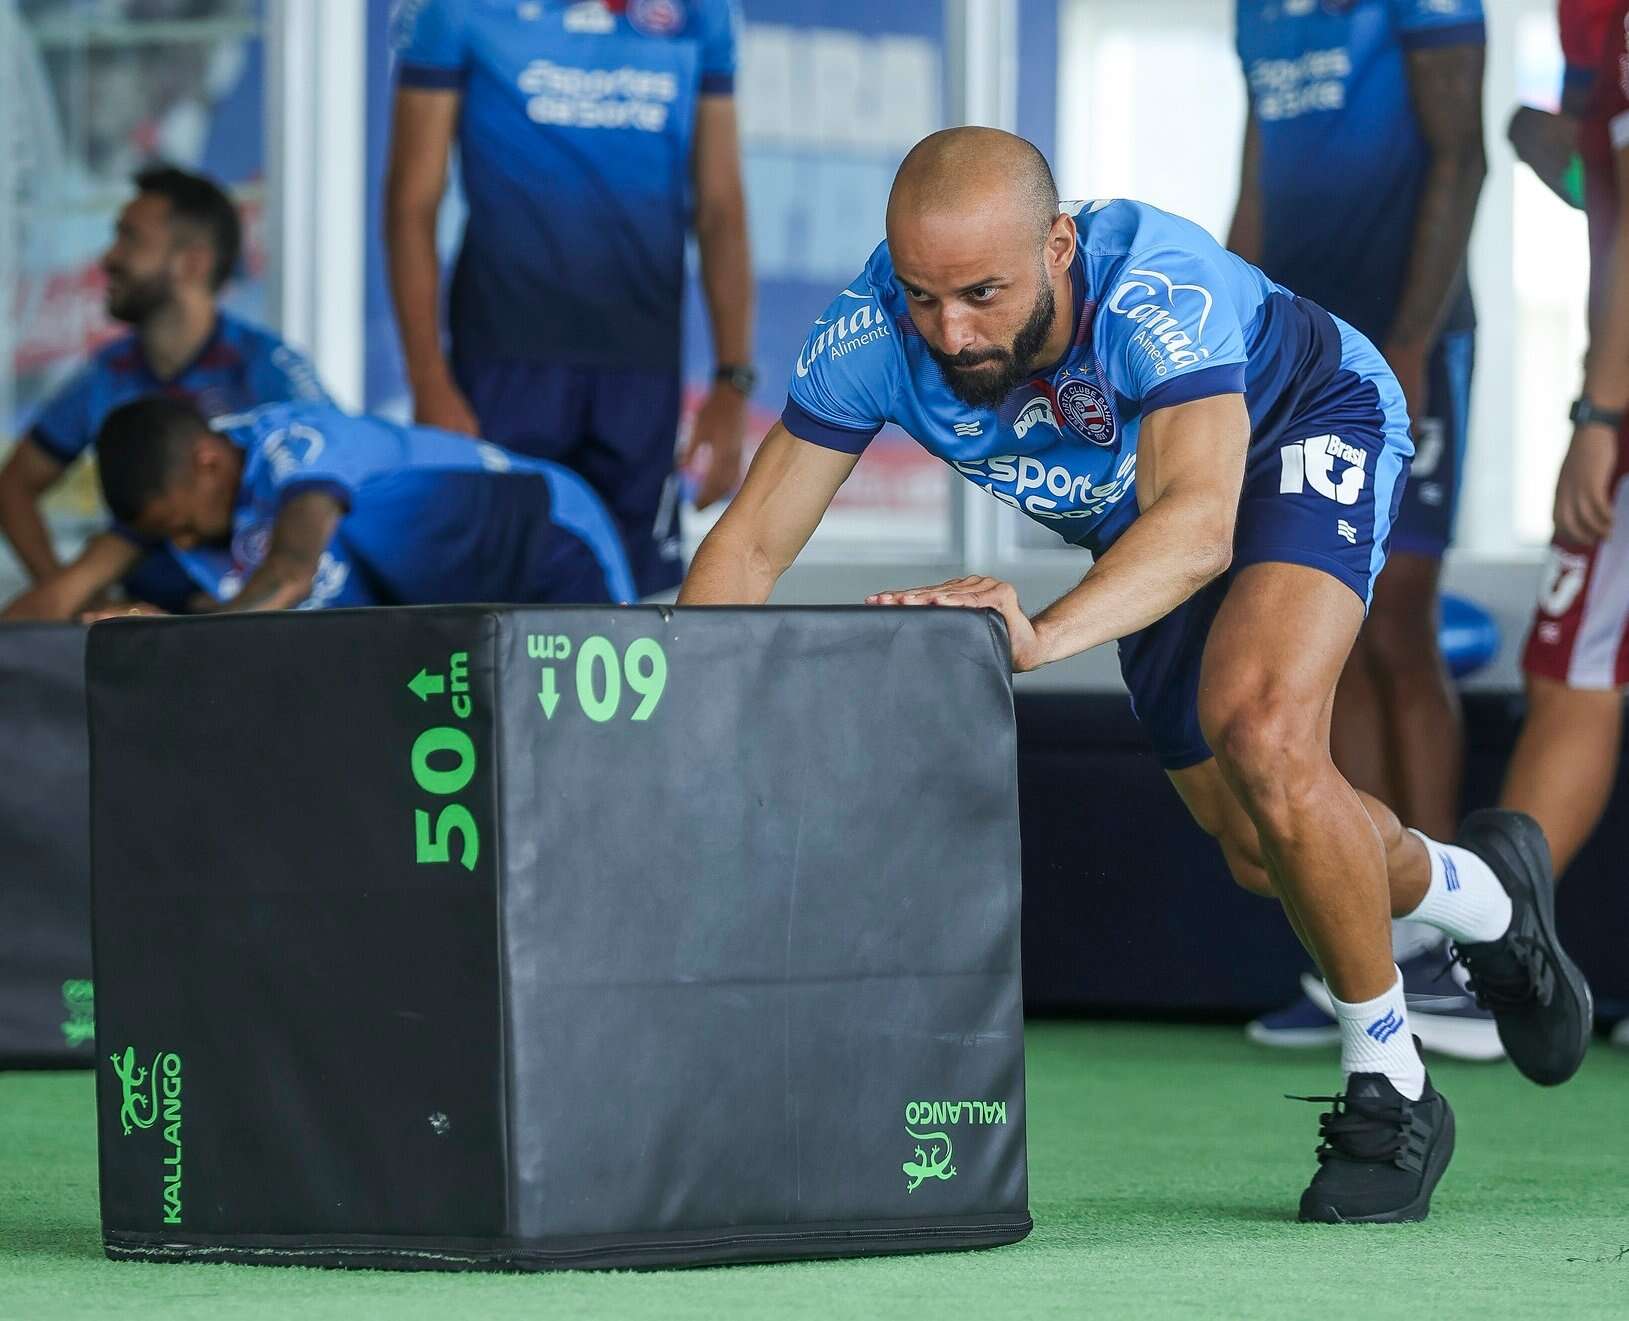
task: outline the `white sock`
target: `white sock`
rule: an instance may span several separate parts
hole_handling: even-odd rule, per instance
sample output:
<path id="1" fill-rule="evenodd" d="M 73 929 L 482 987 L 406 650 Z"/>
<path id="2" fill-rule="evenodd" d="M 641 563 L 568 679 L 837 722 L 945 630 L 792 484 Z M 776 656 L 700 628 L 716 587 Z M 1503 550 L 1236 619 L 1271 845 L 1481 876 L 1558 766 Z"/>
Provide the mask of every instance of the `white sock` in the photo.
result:
<path id="1" fill-rule="evenodd" d="M 1462 943 L 1482 943 L 1498 939 L 1509 929 L 1512 913 L 1511 899 L 1485 861 L 1475 854 L 1457 846 L 1439 843 L 1416 831 L 1410 831 L 1422 841 L 1430 858 L 1431 878 L 1427 892 L 1419 907 L 1407 916 L 1410 921 L 1426 923 L 1447 934 L 1452 940 Z"/>
<path id="2" fill-rule="evenodd" d="M 1443 943 L 1444 935 L 1439 929 L 1426 923 L 1403 919 L 1399 919 L 1392 922 L 1392 949 L 1394 959 L 1399 965 L 1420 955 L 1436 949 Z"/>
<path id="3" fill-rule="evenodd" d="M 1354 1073 L 1382 1073 L 1407 1100 L 1418 1100 L 1423 1093 L 1425 1069 L 1409 1029 L 1400 971 L 1392 987 L 1380 996 L 1362 1003 L 1348 1004 L 1331 994 L 1341 1036 L 1341 1064 L 1343 1075 L 1349 1078 Z"/>

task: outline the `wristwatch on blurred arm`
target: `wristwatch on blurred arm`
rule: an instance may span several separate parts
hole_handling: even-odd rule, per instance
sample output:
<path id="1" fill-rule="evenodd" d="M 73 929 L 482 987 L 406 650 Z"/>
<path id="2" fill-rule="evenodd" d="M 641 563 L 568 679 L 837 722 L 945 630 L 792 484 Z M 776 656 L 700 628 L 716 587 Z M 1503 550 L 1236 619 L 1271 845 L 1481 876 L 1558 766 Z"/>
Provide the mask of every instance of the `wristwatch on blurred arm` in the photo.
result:
<path id="1" fill-rule="evenodd" d="M 1621 428 L 1625 415 L 1624 410 L 1610 410 L 1599 407 L 1586 395 L 1579 397 L 1572 405 L 1569 415 L 1570 420 L 1576 425 L 1597 424 L 1608 427 L 1616 431 Z"/>
<path id="2" fill-rule="evenodd" d="M 715 371 L 715 381 L 728 385 L 743 396 L 750 398 L 758 380 L 758 372 L 751 365 L 720 364 Z"/>

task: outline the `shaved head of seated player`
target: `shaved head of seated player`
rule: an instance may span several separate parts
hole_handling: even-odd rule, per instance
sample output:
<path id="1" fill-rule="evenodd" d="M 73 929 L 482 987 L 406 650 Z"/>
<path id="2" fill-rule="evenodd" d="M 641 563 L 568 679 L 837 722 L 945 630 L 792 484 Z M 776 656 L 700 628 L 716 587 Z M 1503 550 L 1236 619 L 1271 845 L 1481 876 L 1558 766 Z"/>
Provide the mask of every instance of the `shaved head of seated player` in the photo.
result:
<path id="1" fill-rule="evenodd" d="M 970 407 L 993 408 L 1030 375 L 1033 368 L 1061 358 L 1073 327 L 1055 313 L 1059 302 L 1068 305 L 1075 227 L 1059 213 L 1057 188 L 1045 157 L 1027 140 L 993 128 L 964 127 L 935 132 L 911 149 L 896 175 L 887 210 L 887 234 L 897 277 L 906 295 L 911 318 L 954 394 Z"/>
<path id="2" fill-rule="evenodd" d="M 107 505 L 116 519 L 145 539 L 168 541 L 182 550 L 225 541 L 231 533 L 234 509 L 245 464 L 243 452 L 212 429 L 193 404 L 169 396 L 150 396 L 123 406 L 110 413 L 97 440 L 100 478 Z"/>

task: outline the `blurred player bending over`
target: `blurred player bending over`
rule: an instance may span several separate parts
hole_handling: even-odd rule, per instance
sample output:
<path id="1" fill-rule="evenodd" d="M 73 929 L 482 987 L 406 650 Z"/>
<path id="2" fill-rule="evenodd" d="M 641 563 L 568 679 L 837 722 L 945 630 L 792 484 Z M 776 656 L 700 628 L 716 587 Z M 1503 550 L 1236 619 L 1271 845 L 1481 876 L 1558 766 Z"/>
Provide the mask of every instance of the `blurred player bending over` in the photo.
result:
<path id="1" fill-rule="evenodd" d="M 166 544 L 199 588 L 189 607 L 195 613 L 318 607 L 476 602 L 563 603 L 628 602 L 636 591 L 614 522 L 586 482 L 555 464 L 523 458 L 483 442 L 423 427 L 404 427 L 318 405 L 274 405 L 210 423 L 185 402 L 155 396 L 121 407 L 109 416 L 100 434 L 100 472 L 105 501 L 130 534 L 130 558 L 142 553 L 134 541 Z"/>
<path id="2" fill-rule="evenodd" d="M 1590 240 L 1589 341 L 1582 394 L 1572 407 L 1573 436 L 1559 475 L 1554 507 L 1554 544 L 1523 661 L 1527 682 L 1528 710 L 1502 795 L 1502 803 L 1534 816 L 1545 832 L 1557 872 L 1564 872 L 1597 826 L 1615 779 L 1622 732 L 1622 694 L 1629 681 L 1629 486 L 1624 479 L 1629 473 L 1629 0 L 1614 0 L 1608 21 L 1598 26 L 1595 74 L 1580 99 L 1578 130 Z M 1583 27 L 1589 3 L 1562 3 L 1563 28 Z M 1620 1027 L 1616 1040 L 1629 1045 L 1629 1032 Z"/>
<path id="3" fill-rule="evenodd" d="M 101 349 L 40 411 L 0 472 L 0 527 L 36 585 L 5 610 L 8 618 L 66 618 L 60 584 L 52 584 L 61 570 L 39 507 L 41 498 L 91 444 L 106 414 L 121 404 L 158 391 L 193 400 L 205 414 L 232 413 L 275 401 L 327 399 L 307 361 L 274 335 L 223 312 L 217 300 L 238 265 L 241 242 L 239 217 L 229 197 L 210 179 L 159 165 L 135 176 L 136 196 L 120 212 L 114 240 L 102 257 L 108 314 L 133 328 Z M 94 581 L 97 594 L 124 580 L 129 596 L 176 609 L 192 588 L 177 563 L 161 552 L 133 562 L 128 542 L 104 532 L 91 538 L 73 565 L 77 582 Z"/>
<path id="4" fill-rule="evenodd" d="M 1454 847 L 1404 831 L 1393 812 L 1342 779 L 1328 753 L 1331 702 L 1382 565 L 1411 450 L 1403 396 L 1379 353 L 1359 334 L 1225 251 L 1197 226 L 1135 201 L 1060 207 L 1049 167 L 1033 145 L 997 130 L 962 128 L 930 135 L 905 158 L 888 202 L 888 239 L 826 311 L 798 360 L 786 409 L 755 458 L 742 489 L 697 553 L 679 603 L 761 603 L 802 548 L 873 435 L 891 421 L 978 484 L 1095 555 L 1080 585 L 1031 619 L 1009 585 L 979 576 L 870 598 L 878 604 L 991 607 L 1005 616 L 1016 670 L 1028 670 L 1116 638 L 1136 710 L 1184 802 L 1220 844 L 1240 885 L 1277 898 L 1335 994 L 1345 1087 L 1323 1119 L 1319 1169 L 1300 1201 L 1303 1220 L 1418 1220 L 1453 1150 L 1453 1114 L 1428 1079 L 1412 1036 L 1387 919 L 1409 915 L 1447 932 L 1476 985 L 1489 987 L 1509 1056 L 1532 1079 L 1558 1084 L 1580 1065 L 1590 1032 L 1590 992 L 1555 940 L 1544 842 L 1528 819 L 1497 810 L 1472 817 Z"/>
<path id="5" fill-rule="evenodd" d="M 1459 808 L 1463 749 L 1458 700 L 1438 645 L 1438 583 L 1463 480 L 1476 319 L 1466 275 L 1466 252 L 1485 169 L 1482 92 L 1485 35 L 1482 0 L 1371 0 L 1291 7 L 1280 0 L 1237 0 L 1237 43 L 1251 92 L 1239 199 L 1227 246 L 1272 278 L 1323 307 L 1378 345 L 1406 397 L 1416 450 L 1370 610 L 1337 690 L 1332 726 L 1334 761 L 1355 786 L 1392 805 L 1404 822 L 1438 838 L 1451 835 Z M 1417 1032 L 1426 1048 L 1472 1058 L 1497 1058 L 1501 1051 L 1494 1023 L 1455 980 L 1435 929 L 1399 922 L 1392 940 Z M 1308 977 L 1310 996 L 1250 1025 L 1251 1038 L 1268 1044 L 1301 1045 L 1339 1038 L 1324 986 Z"/>

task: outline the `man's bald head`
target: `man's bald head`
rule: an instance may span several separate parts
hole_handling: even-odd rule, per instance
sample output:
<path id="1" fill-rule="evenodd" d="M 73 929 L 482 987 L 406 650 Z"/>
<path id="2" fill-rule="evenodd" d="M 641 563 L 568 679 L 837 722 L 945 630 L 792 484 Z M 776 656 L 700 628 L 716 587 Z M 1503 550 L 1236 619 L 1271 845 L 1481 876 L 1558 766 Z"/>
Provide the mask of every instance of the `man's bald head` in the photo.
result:
<path id="1" fill-rule="evenodd" d="M 1071 295 L 1070 268 L 1076 247 L 1073 220 L 1059 214 L 1056 187 L 1044 156 L 1028 141 L 997 129 L 966 127 L 936 132 L 912 148 L 896 175 L 887 213 L 889 255 L 915 327 L 957 398 L 974 407 L 994 407 L 1041 361 L 1061 354 L 1057 327 L 1066 335 L 1073 323 L 1056 317 L 1058 303 Z"/>
<path id="2" fill-rule="evenodd" d="M 887 225 L 891 237 L 897 226 L 930 217 L 975 214 L 989 218 L 994 214 L 1032 227 L 1038 239 L 1048 233 L 1057 217 L 1059 198 L 1052 172 L 1043 154 L 1028 140 L 998 129 L 968 126 L 942 130 L 923 139 L 909 152 L 897 172 L 888 204 Z"/>

